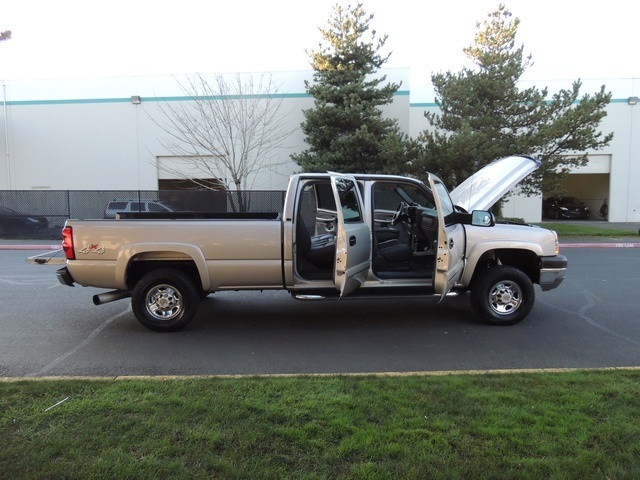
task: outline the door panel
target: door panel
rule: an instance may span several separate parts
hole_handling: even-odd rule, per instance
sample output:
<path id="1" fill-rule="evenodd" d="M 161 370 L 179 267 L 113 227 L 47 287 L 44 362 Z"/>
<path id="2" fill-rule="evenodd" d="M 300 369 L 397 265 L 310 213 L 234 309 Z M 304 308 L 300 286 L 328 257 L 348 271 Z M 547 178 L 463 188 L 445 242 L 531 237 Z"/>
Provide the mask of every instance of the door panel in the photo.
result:
<path id="1" fill-rule="evenodd" d="M 442 298 L 448 293 L 461 277 L 464 265 L 465 235 L 464 227 L 460 224 L 455 224 L 438 229 L 438 243 L 434 279 L 434 288 L 437 293 L 440 293 Z"/>
<path id="2" fill-rule="evenodd" d="M 374 212 L 374 224 L 382 226 L 390 226 L 394 215 L 394 211 L 376 210 Z"/>
<path id="3" fill-rule="evenodd" d="M 316 218 L 316 224 L 317 234 L 329 233 L 333 233 L 336 228 L 337 219 L 337 215 L 335 211 L 326 210 L 318 208 Z"/>
<path id="4" fill-rule="evenodd" d="M 438 231 L 437 250 L 434 269 L 434 288 L 436 292 L 441 294 L 441 300 L 447 294 L 458 281 L 463 273 L 466 236 L 463 225 L 457 224 L 445 225 L 445 216 L 453 212 L 453 205 L 443 184 L 437 177 L 429 174 L 429 183 L 433 193 L 438 215 Z"/>
<path id="5" fill-rule="evenodd" d="M 365 221 L 364 214 L 362 207 L 363 203 L 355 178 L 346 176 L 332 175 L 331 180 L 337 207 L 337 225 L 336 252 L 334 274 L 334 284 L 339 291 L 341 297 L 349 294 L 358 288 L 364 281 L 370 265 L 371 247 L 371 238 L 369 228 Z"/>

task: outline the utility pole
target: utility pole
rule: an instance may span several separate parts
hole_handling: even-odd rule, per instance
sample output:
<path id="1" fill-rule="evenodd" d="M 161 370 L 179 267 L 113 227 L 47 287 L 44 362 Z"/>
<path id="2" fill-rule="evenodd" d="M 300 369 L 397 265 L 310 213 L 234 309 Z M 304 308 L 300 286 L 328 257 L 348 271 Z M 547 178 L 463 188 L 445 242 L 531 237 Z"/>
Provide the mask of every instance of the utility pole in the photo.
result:
<path id="1" fill-rule="evenodd" d="M 11 188 L 11 169 L 9 147 L 8 122 L 7 102 L 6 89 L 6 84 L 5 80 L 2 81 L 3 93 L 3 100 L 4 122 L 5 149 L 6 162 L 7 176 L 7 189 L 10 190 Z"/>
<path id="2" fill-rule="evenodd" d="M 6 83 L 4 79 L 2 80 L 3 94 L 3 101 L 4 123 L 5 149 L 6 162 L 7 174 L 7 189 L 11 189 L 11 170 L 9 150 L 8 120 L 7 102 L 6 87 Z M 0 33 L 0 42 L 3 41 L 11 39 L 11 30 L 7 30 Z"/>

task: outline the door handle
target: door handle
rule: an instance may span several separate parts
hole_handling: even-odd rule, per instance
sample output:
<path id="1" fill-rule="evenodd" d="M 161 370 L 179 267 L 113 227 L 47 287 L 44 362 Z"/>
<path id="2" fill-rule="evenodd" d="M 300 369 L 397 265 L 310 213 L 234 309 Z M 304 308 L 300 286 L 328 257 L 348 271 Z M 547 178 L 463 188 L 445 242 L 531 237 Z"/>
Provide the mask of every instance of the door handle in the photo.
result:
<path id="1" fill-rule="evenodd" d="M 349 239 L 349 245 L 351 246 L 355 246 L 357 242 L 356 236 L 351 236 Z"/>
<path id="2" fill-rule="evenodd" d="M 449 247 L 451 250 L 454 246 L 454 242 L 453 238 L 450 238 L 449 241 Z"/>

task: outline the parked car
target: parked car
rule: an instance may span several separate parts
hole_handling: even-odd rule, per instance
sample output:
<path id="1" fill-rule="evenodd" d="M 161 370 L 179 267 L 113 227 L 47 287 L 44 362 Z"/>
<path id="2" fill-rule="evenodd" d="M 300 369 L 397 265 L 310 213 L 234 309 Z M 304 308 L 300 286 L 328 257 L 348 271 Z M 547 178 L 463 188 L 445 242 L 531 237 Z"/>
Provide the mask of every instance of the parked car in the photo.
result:
<path id="1" fill-rule="evenodd" d="M 567 196 L 560 197 L 550 197 L 544 200 L 543 201 L 543 216 L 548 218 L 561 219 L 588 219 L 590 216 L 590 211 L 588 206 L 583 202 L 575 197 Z"/>
<path id="2" fill-rule="evenodd" d="M 48 219 L 44 216 L 34 215 L 18 212 L 8 207 L 0 206 L 0 235 L 11 235 L 31 233 L 48 229 L 49 225 Z"/>
<path id="3" fill-rule="evenodd" d="M 145 212 L 173 212 L 174 210 L 166 204 L 157 200 L 111 200 L 106 206 L 104 216 L 105 219 L 112 219 L 116 217 L 116 213 Z"/>

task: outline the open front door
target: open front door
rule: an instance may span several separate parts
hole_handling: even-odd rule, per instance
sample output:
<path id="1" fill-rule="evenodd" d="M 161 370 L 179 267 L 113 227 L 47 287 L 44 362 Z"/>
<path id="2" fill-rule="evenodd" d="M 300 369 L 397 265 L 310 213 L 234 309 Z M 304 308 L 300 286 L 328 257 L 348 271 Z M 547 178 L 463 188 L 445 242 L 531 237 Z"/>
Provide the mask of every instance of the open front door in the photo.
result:
<path id="1" fill-rule="evenodd" d="M 336 251 L 334 273 L 334 284 L 339 291 L 341 297 L 349 294 L 358 288 L 364 281 L 370 265 L 371 239 L 369 228 L 365 220 L 362 206 L 363 202 L 355 178 L 346 176 L 332 174 L 331 182 L 337 210 L 337 226 Z"/>
<path id="2" fill-rule="evenodd" d="M 436 293 L 440 293 L 442 299 L 459 280 L 463 272 L 466 235 L 463 225 L 457 224 L 446 225 L 445 217 L 453 213 L 454 208 L 446 188 L 439 178 L 429 174 L 429 184 L 432 191 L 438 214 L 438 230 L 437 251 L 434 270 L 434 288 Z"/>

